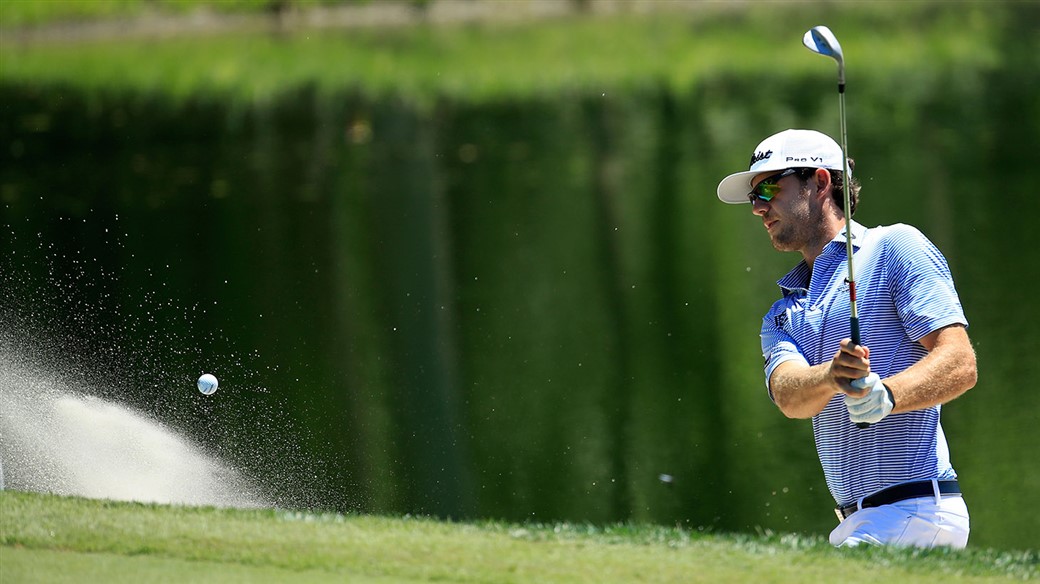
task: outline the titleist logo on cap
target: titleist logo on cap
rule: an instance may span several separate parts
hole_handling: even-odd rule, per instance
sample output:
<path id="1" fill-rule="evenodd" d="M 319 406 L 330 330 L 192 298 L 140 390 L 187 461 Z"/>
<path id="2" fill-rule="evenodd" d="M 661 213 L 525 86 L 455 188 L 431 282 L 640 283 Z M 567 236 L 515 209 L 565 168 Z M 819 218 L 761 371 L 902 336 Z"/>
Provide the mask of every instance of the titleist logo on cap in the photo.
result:
<path id="1" fill-rule="evenodd" d="M 752 156 L 750 161 L 749 166 L 752 166 L 756 163 L 762 160 L 769 158 L 773 153 L 772 149 L 765 152 L 755 152 Z"/>

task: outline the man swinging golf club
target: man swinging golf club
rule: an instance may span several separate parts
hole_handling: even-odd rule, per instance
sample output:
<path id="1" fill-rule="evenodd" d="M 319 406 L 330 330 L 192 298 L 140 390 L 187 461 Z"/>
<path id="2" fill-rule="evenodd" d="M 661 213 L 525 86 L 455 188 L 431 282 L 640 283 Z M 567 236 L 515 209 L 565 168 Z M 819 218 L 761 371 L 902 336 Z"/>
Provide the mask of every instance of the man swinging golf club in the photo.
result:
<path id="1" fill-rule="evenodd" d="M 964 548 L 968 542 L 969 520 L 940 422 L 940 406 L 975 386 L 977 375 L 975 356 L 966 332 L 966 322 L 947 262 L 937 248 L 917 229 L 903 224 L 867 228 L 851 220 L 861 189 L 852 176 L 852 163 L 846 153 L 844 56 L 831 30 L 819 25 L 803 35 L 806 48 L 837 60 L 842 147 L 826 135 L 811 130 L 788 130 L 766 138 L 753 152 L 749 170 L 729 175 L 718 184 L 718 197 L 726 203 L 751 203 L 777 251 L 799 251 L 803 260 L 778 282 L 782 295 L 763 318 L 761 338 L 768 395 L 788 418 L 811 418 L 819 457 L 840 524 L 829 536 L 833 546 L 866 544 Z M 857 302 L 867 317 L 859 320 Z"/>
<path id="2" fill-rule="evenodd" d="M 829 537 L 834 546 L 853 546 L 861 543 L 964 548 L 968 540 L 969 520 L 940 422 L 940 406 L 972 388 L 976 381 L 975 356 L 965 329 L 967 325 L 947 263 L 940 252 L 918 229 L 902 224 L 870 228 L 851 221 L 849 227 L 858 286 L 863 346 L 850 340 L 850 304 L 843 187 L 850 186 L 849 216 L 855 210 L 860 188 L 845 172 L 846 157 L 834 139 L 812 130 L 787 130 L 767 138 L 755 149 L 749 170 L 728 176 L 718 184 L 718 197 L 726 203 L 750 203 L 777 251 L 799 251 L 803 260 L 778 282 L 782 295 L 763 318 L 761 338 L 768 395 L 788 418 L 811 418 L 820 461 L 841 522 Z"/>
<path id="3" fill-rule="evenodd" d="M 778 282 L 783 295 L 763 318 L 761 338 L 768 395 L 788 418 L 812 418 L 818 453 L 840 522 L 829 538 L 837 547 L 862 544 L 965 547 L 968 538 L 969 520 L 940 422 L 940 406 L 972 388 L 976 381 L 975 356 L 965 329 L 967 325 L 947 263 L 937 248 L 918 230 L 905 224 L 868 228 L 851 221 L 846 229 L 844 196 L 839 195 L 848 184 L 850 194 L 849 217 L 855 210 L 860 188 L 845 172 L 846 156 L 832 138 L 812 130 L 788 130 L 767 138 L 755 149 L 749 170 L 728 176 L 717 186 L 718 197 L 726 203 L 751 203 L 777 251 L 799 251 L 803 260 Z M 850 297 L 847 276 L 849 257 L 854 257 L 860 305 L 865 315 L 859 326 L 866 341 L 862 346 L 850 340 Z"/>

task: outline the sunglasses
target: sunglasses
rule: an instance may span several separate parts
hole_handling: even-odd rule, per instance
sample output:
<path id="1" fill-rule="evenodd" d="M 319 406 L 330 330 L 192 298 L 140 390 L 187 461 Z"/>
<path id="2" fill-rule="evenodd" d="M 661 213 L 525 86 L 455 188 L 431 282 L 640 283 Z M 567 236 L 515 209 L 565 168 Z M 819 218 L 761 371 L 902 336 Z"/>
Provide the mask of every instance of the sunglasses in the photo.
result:
<path id="1" fill-rule="evenodd" d="M 793 174 L 799 174 L 800 177 L 803 169 L 790 168 L 768 177 L 764 179 L 756 185 L 752 191 L 747 194 L 750 203 L 754 204 L 756 200 L 768 202 L 778 194 L 781 188 L 777 183 L 782 179 Z"/>

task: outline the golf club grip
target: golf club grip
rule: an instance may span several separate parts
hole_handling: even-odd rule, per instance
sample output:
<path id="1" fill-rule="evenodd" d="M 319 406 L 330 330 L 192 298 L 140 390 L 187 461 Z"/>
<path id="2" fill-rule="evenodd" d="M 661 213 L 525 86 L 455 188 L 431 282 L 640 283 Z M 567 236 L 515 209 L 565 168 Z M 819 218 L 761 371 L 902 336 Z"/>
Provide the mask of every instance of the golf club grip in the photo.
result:
<path id="1" fill-rule="evenodd" d="M 861 345 L 861 338 L 860 334 L 859 321 L 858 317 L 852 316 L 854 317 L 850 317 L 851 339 L 856 345 Z M 869 427 L 870 423 L 860 422 L 856 424 L 857 428 L 864 429 Z"/>

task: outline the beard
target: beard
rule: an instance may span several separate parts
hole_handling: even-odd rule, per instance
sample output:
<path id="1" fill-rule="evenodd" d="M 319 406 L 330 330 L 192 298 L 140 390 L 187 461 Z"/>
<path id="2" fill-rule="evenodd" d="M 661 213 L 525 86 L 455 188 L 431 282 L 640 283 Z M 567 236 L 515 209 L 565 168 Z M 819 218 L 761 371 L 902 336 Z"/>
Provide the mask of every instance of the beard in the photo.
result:
<path id="1" fill-rule="evenodd" d="M 788 216 L 784 217 L 778 230 L 770 234 L 771 241 L 774 248 L 779 251 L 800 251 L 818 243 L 820 239 L 820 229 L 823 224 L 823 210 L 819 206 L 809 205 L 809 190 L 805 188 L 799 192 L 798 205 L 793 208 Z"/>

